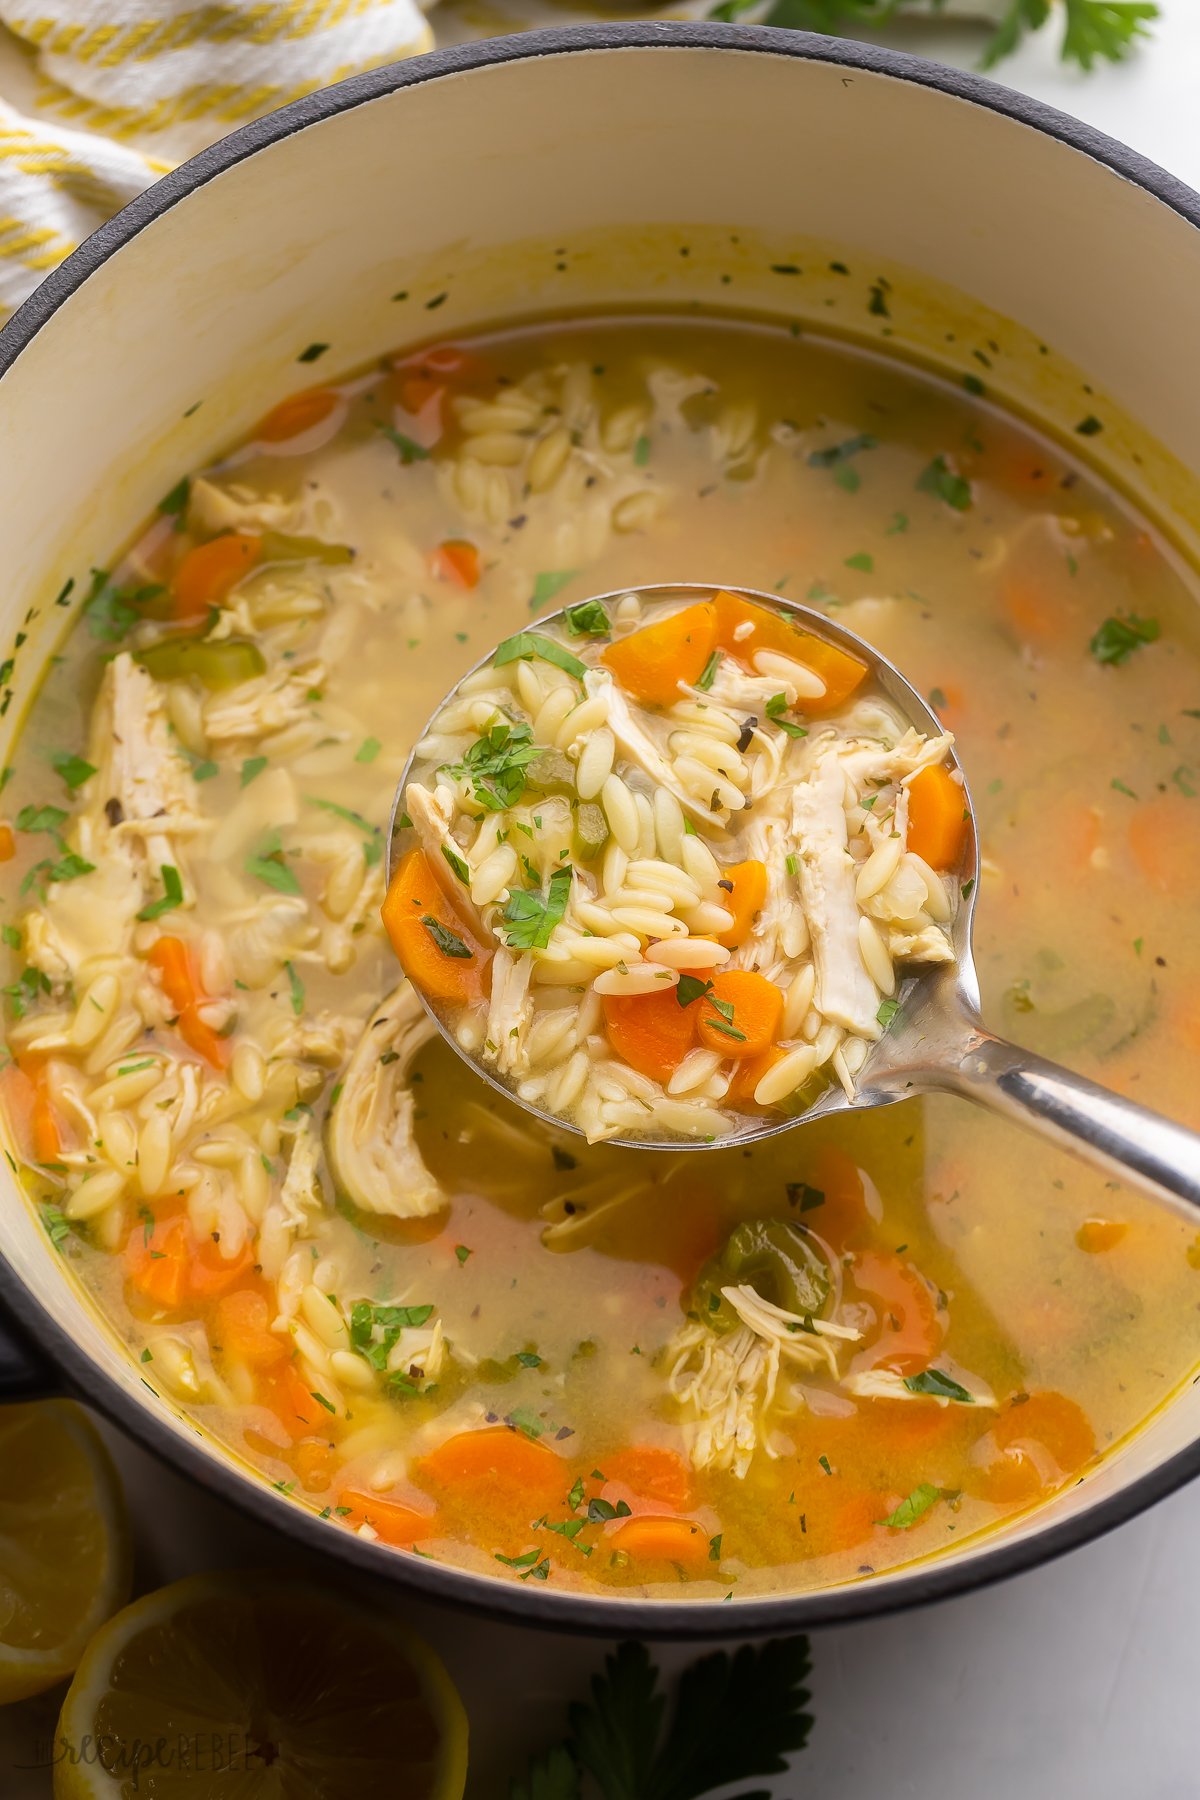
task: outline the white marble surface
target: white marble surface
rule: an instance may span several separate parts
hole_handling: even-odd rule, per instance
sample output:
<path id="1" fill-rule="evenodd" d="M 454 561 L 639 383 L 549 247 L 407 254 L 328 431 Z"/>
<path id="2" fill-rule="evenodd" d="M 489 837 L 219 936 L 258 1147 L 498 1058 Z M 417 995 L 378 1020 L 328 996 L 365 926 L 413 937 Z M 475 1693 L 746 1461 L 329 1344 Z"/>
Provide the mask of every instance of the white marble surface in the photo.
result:
<path id="1" fill-rule="evenodd" d="M 771 1789 L 777 1800 L 821 1792 L 824 1800 L 1014 1800 L 1128 1800 L 1194 1800 L 1200 1792 L 1195 1730 L 1196 1618 L 1200 1600 L 1199 1497 L 1187 1491 L 1106 1539 L 1058 1563 L 983 1593 L 887 1621 L 825 1630 L 813 1636 L 815 1726 L 808 1751 Z M 413 1606 L 413 1620 L 434 1640 L 464 1691 L 474 1728 L 470 1800 L 501 1800 L 529 1748 L 553 1739 L 565 1701 L 580 1690 L 603 1648 L 589 1641 L 553 1639 Z M 1200 187 L 1200 3 L 1168 0 L 1156 39 L 1132 65 L 1083 77 L 1058 69 L 1048 40 L 1036 40 L 1003 70 L 1005 81 L 1088 120 Z M 223 1563 L 277 1560 L 280 1549 L 112 1434 L 138 1525 L 140 1578 L 146 1584 Z M 49 1733 L 54 1707 L 48 1703 L 0 1712 L 0 1795 L 5 1800 L 46 1800 L 49 1775 L 16 1767 L 34 1758 L 37 1735 Z M 906 29 L 890 40 L 968 66 L 977 40 L 942 28 Z M 677 1665 L 682 1655 L 665 1650 L 663 1663 Z"/>

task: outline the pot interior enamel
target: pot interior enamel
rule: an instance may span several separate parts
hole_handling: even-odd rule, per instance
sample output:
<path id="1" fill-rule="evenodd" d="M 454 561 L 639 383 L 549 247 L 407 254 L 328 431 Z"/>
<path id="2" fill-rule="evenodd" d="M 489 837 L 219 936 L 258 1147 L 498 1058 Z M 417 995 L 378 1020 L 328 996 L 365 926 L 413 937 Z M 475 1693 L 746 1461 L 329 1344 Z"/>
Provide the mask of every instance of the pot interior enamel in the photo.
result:
<path id="1" fill-rule="evenodd" d="M 359 79 L 247 129 L 165 181 L 87 245 L 0 336 L 0 532 L 6 576 L 0 631 L 16 647 L 0 709 L 4 757 L 89 566 L 109 556 L 179 474 L 207 461 L 301 380 L 295 359 L 313 341 L 331 345 L 328 365 L 347 370 L 399 344 L 507 318 L 617 305 L 719 306 L 832 327 L 956 370 L 970 353 L 1011 403 L 1067 435 L 1088 415 L 1105 420 L 1090 448 L 1186 547 L 1197 548 L 1200 507 L 1189 469 L 1200 468 L 1200 389 L 1179 377 L 1193 359 L 1200 242 L 1186 195 L 1114 148 L 997 90 L 900 58 L 783 33 L 661 26 L 607 28 L 502 41 Z M 440 1594 L 548 1620 L 612 1629 L 727 1631 L 731 1614 L 714 1606 L 582 1599 L 484 1581 L 327 1530 L 206 1439 L 131 1364 L 105 1324 L 66 1283 L 61 1262 L 5 1168 L 0 1239 L 14 1305 L 79 1387 L 196 1475 L 324 1550 Z M 946 1558 L 843 1588 L 750 1603 L 737 1614 L 741 1630 L 875 1611 L 985 1580 L 1089 1536 L 1177 1484 L 1200 1463 L 1200 1389 L 1188 1387 L 1090 1477 L 1029 1517 Z"/>

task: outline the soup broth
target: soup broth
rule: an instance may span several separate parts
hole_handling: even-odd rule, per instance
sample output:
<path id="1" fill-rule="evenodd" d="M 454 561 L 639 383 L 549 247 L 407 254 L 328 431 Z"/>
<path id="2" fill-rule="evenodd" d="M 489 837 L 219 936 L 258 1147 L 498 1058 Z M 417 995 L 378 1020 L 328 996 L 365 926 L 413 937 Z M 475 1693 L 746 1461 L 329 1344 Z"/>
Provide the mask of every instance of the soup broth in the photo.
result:
<path id="1" fill-rule="evenodd" d="M 1184 1382 L 1195 1366 L 1199 1254 L 1182 1220 L 965 1106 L 929 1098 L 699 1155 L 615 1147 L 544 1128 L 470 1074 L 430 1029 L 383 936 L 383 834 L 396 782 L 424 722 L 464 669 L 543 612 L 606 590 L 679 580 L 758 586 L 827 610 L 898 662 L 953 732 L 976 799 L 983 857 L 976 948 L 987 1016 L 1016 1039 L 1194 1125 L 1200 948 L 1177 927 L 1200 849 L 1200 656 L 1195 577 L 1078 457 L 1003 413 L 972 374 L 959 386 L 850 346 L 748 320 L 650 317 L 539 324 L 418 351 L 284 402 L 224 461 L 172 488 L 131 551 L 92 587 L 30 714 L 7 788 L 3 892 L 10 1060 L 1 1080 L 12 1155 L 55 1243 L 142 1364 L 142 1375 L 329 1526 L 511 1580 L 712 1599 L 847 1581 L 953 1548 L 1078 1480 Z"/>

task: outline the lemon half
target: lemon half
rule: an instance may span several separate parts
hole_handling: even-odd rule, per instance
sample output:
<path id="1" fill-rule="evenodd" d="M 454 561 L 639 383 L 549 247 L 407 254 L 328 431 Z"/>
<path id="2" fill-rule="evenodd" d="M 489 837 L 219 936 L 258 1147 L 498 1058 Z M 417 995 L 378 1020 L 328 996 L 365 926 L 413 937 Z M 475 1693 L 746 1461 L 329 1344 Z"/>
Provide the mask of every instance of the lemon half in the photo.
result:
<path id="1" fill-rule="evenodd" d="M 0 1705 L 41 1692 L 73 1672 L 95 1630 L 129 1597 L 131 1560 L 128 1527 L 120 1483 L 104 1445 L 82 1410 L 68 1401 L 0 1406 Z"/>
<path id="2" fill-rule="evenodd" d="M 402 1800 L 461 1800 L 466 1778 L 467 1722 L 457 1693 L 432 1649 L 386 1617 L 287 1578 L 227 1573 L 186 1579 L 136 1601 L 104 1626 L 87 1651 L 63 1703 L 55 1751 L 54 1800 L 123 1800 L 136 1794 L 162 1800 Z"/>

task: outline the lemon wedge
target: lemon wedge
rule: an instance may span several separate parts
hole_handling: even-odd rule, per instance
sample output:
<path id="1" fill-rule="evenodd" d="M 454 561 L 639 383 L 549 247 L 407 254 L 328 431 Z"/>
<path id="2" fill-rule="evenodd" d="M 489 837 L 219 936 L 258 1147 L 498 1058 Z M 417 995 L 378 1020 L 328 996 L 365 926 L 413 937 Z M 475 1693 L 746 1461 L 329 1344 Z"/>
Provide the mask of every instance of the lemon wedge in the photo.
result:
<path id="1" fill-rule="evenodd" d="M 120 1483 L 105 1447 L 83 1411 L 71 1402 L 54 1401 L 0 1407 L 0 1705 L 41 1692 L 73 1672 L 95 1630 L 128 1598 L 131 1561 L 128 1528 Z"/>
<path id="2" fill-rule="evenodd" d="M 461 1800 L 466 1778 L 467 1724 L 459 1696 L 433 1650 L 389 1619 L 387 1596 L 373 1612 L 292 1579 L 232 1572 L 189 1578 L 143 1597 L 108 1622 L 89 1646 L 63 1703 L 56 1741 L 54 1800 L 120 1800 L 137 1791 L 184 1800 L 361 1800 L 386 1794 L 410 1800 Z"/>

